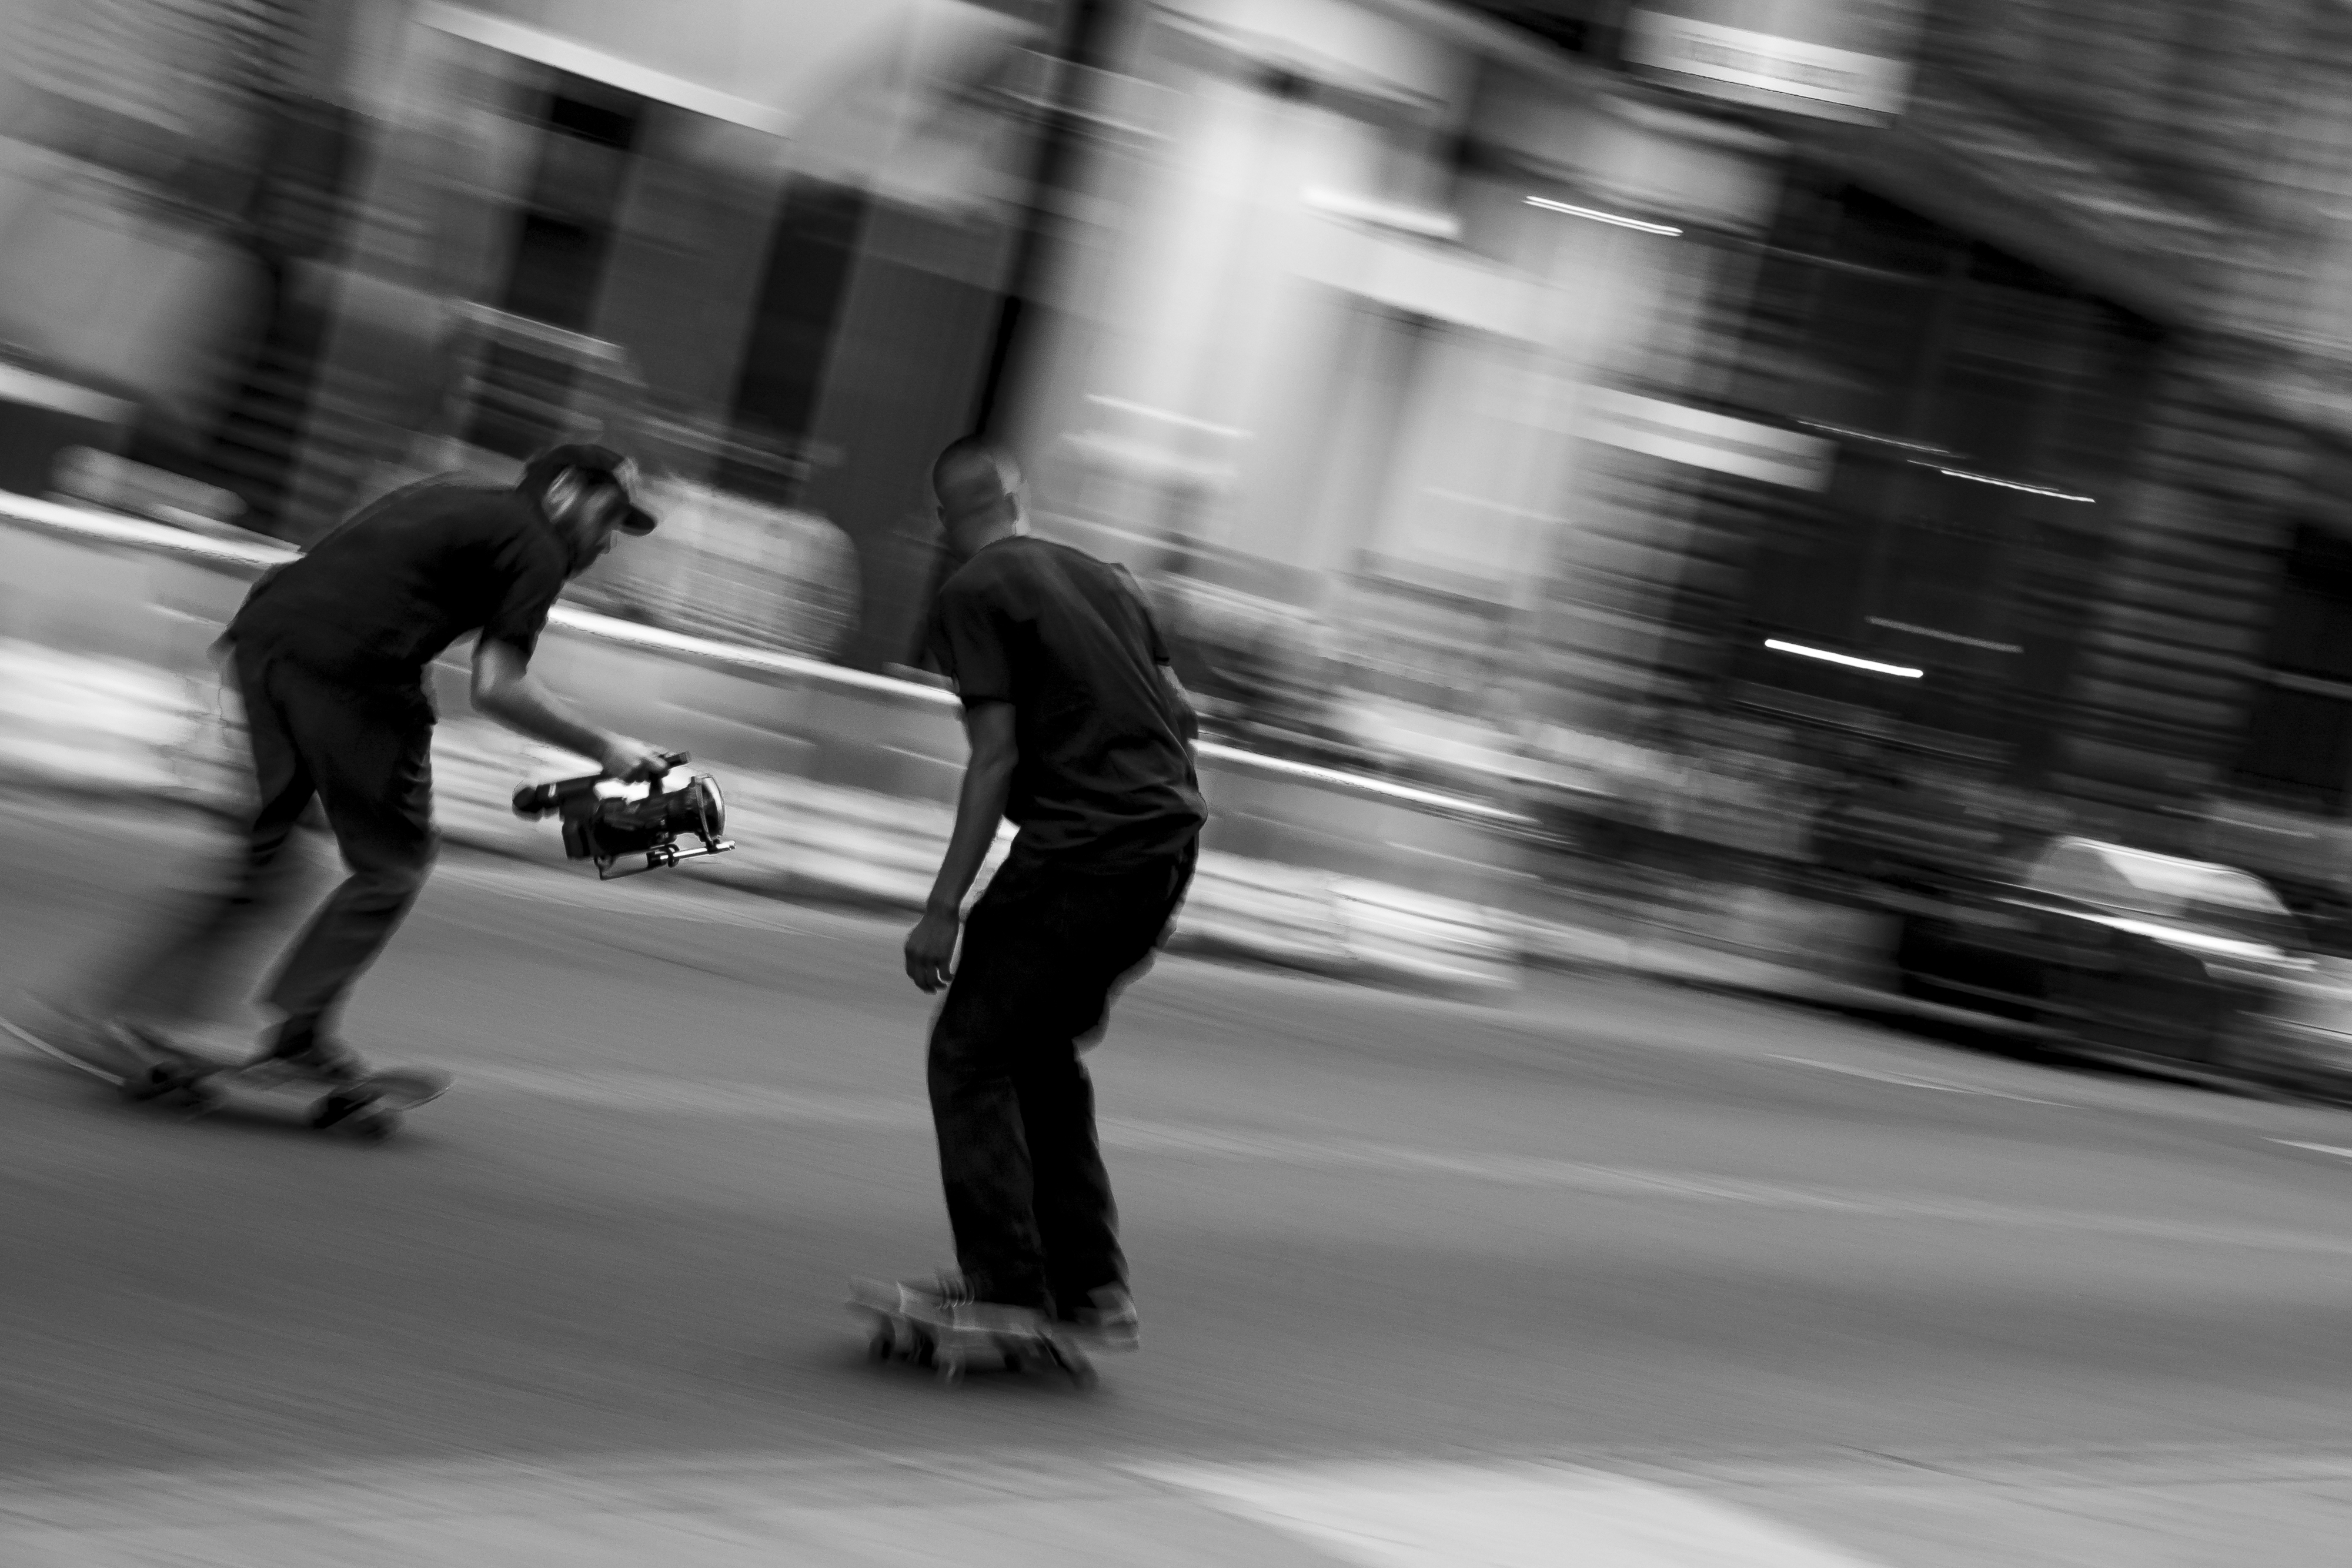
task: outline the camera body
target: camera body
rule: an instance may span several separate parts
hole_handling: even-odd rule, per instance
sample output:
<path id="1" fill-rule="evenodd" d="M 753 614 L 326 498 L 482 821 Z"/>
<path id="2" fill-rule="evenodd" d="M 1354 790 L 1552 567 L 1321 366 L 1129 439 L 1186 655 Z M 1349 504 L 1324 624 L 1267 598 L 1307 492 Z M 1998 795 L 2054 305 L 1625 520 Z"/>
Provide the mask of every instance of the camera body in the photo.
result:
<path id="1" fill-rule="evenodd" d="M 689 756 L 680 751 L 665 755 L 670 769 L 635 796 L 618 780 L 593 775 L 520 787 L 512 799 L 515 814 L 528 821 L 559 815 L 566 857 L 594 863 L 601 881 L 671 867 L 685 860 L 725 852 L 736 846 L 725 838 L 725 801 L 714 777 L 696 773 L 674 784 Z M 614 869 L 625 857 L 641 856 L 644 863 Z M 699 842 L 681 845 L 680 840 L 689 836 Z"/>

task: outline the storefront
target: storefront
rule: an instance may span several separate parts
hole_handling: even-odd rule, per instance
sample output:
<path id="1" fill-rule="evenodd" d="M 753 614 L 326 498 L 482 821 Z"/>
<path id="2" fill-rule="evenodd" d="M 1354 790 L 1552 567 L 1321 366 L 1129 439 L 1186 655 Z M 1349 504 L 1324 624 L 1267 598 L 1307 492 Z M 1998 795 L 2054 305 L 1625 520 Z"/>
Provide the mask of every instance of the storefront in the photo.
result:
<path id="1" fill-rule="evenodd" d="M 1788 172 L 1777 220 L 1760 247 L 1726 402 L 1744 413 L 1830 443 L 1827 483 L 1813 490 L 1708 471 L 1672 617 L 1690 645 L 1711 653 L 1697 673 L 1712 704 L 1833 721 L 1842 712 L 1994 764 L 2012 782 L 2040 784 L 2051 770 L 2084 626 L 2082 606 L 2096 596 L 2109 534 L 2126 511 L 2164 336 L 2157 325 L 2049 272 L 1867 192 L 1829 169 L 1800 162 Z"/>

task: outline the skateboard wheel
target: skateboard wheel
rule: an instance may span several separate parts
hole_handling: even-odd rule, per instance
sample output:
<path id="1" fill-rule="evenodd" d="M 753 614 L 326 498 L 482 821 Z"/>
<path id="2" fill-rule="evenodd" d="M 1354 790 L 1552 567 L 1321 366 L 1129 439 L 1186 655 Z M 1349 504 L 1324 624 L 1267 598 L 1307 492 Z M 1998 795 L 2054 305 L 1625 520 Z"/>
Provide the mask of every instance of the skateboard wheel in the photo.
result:
<path id="1" fill-rule="evenodd" d="M 191 1118 L 215 1111 L 222 1104 L 224 1096 L 200 1082 L 189 1082 L 168 1092 L 164 1101 L 173 1108 Z"/>
<path id="2" fill-rule="evenodd" d="M 400 1120 L 395 1113 L 386 1112 L 361 1114 L 351 1117 L 345 1124 L 352 1135 L 367 1144 L 380 1144 L 390 1138 L 399 1129 Z"/>
<path id="3" fill-rule="evenodd" d="M 874 1330 L 868 1338 L 866 1349 L 868 1359 L 877 1362 L 889 1361 L 897 1352 L 898 1344 L 897 1337 L 887 1326 Z"/>
<path id="4" fill-rule="evenodd" d="M 154 1066 L 135 1071 L 121 1080 L 121 1092 L 124 1098 L 133 1103 L 145 1103 L 163 1097 L 184 1086 L 180 1077 L 168 1068 Z"/>
<path id="5" fill-rule="evenodd" d="M 1099 1375 L 1092 1365 L 1079 1364 L 1069 1364 L 1066 1369 L 1074 1386 L 1081 1390 L 1092 1390 L 1099 1383 Z"/>
<path id="6" fill-rule="evenodd" d="M 936 1354 L 934 1358 L 936 1374 L 942 1386 L 954 1387 L 962 1382 L 966 1370 L 966 1357 L 961 1351 L 943 1351 Z"/>

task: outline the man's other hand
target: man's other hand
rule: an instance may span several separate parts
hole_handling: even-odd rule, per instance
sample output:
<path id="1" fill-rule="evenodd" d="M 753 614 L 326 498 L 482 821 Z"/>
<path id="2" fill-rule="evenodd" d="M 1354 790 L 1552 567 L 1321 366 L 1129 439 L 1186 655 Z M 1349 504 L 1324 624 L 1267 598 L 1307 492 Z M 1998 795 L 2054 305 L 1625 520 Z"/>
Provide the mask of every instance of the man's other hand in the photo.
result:
<path id="1" fill-rule="evenodd" d="M 625 737 L 614 736 L 607 739 L 598 758 L 605 775 L 628 782 L 657 779 L 669 770 L 668 754 L 661 749 Z"/>
<path id="2" fill-rule="evenodd" d="M 952 978 L 951 964 L 961 922 L 957 915 L 928 912 L 911 931 L 905 944 L 906 969 L 910 979 L 925 994 L 934 993 Z"/>

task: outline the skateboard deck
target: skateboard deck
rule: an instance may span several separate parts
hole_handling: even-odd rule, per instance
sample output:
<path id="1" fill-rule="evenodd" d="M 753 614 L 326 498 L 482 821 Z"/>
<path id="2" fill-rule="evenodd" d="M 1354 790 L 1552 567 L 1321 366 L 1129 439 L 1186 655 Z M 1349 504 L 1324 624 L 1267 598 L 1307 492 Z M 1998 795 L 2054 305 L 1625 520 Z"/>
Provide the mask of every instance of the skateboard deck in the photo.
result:
<path id="1" fill-rule="evenodd" d="M 297 1098 L 305 1103 L 309 1125 L 320 1130 L 337 1129 L 370 1142 L 381 1142 L 398 1129 L 402 1113 L 440 1097 L 453 1082 L 448 1074 L 431 1070 L 385 1069 L 357 1081 L 332 1080 L 278 1063 L 254 1063 L 152 1039 L 120 1041 L 101 1061 L 65 1046 L 36 1028 L 0 1019 L 0 1029 L 31 1050 L 110 1083 L 127 1100 L 199 1115 L 225 1104 L 233 1092 Z"/>
<path id="2" fill-rule="evenodd" d="M 967 1307 L 947 1305 L 920 1291 L 891 1281 L 853 1280 L 848 1310 L 866 1328 L 868 1356 L 877 1362 L 903 1361 L 931 1369 L 943 1385 L 955 1386 L 970 1370 L 1058 1371 L 1079 1388 L 1092 1388 L 1098 1377 L 1084 1348 L 1069 1332 L 1050 1322 L 1012 1326 Z"/>

